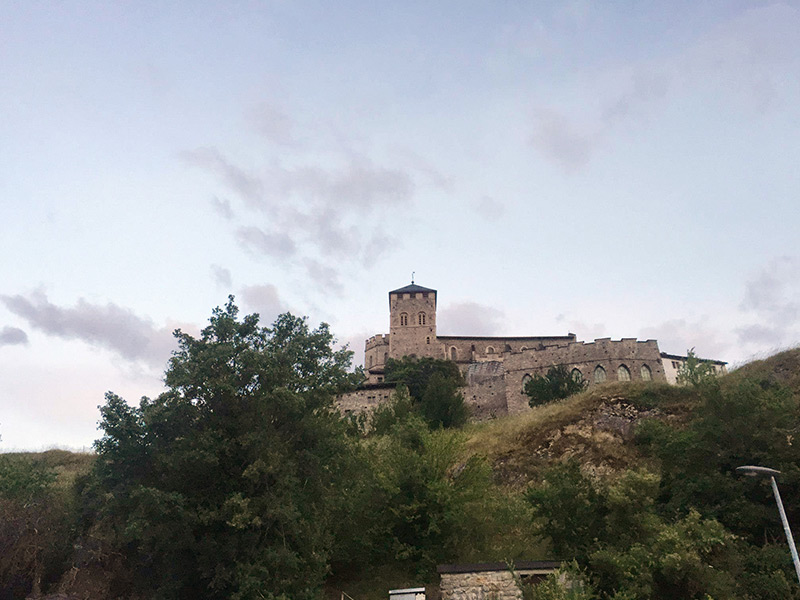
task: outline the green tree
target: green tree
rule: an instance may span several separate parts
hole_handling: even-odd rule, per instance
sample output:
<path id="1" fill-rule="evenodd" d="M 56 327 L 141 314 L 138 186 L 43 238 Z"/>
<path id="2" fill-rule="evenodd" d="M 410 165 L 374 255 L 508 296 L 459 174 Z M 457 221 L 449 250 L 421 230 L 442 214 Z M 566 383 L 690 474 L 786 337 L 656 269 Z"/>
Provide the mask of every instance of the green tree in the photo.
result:
<path id="1" fill-rule="evenodd" d="M 715 370 L 713 364 L 706 360 L 698 359 L 693 348 L 687 351 L 687 359 L 678 370 L 677 375 L 677 383 L 680 385 L 688 385 L 697 386 L 712 379 L 715 375 Z"/>
<path id="2" fill-rule="evenodd" d="M 232 297 L 224 309 L 216 309 L 199 339 L 177 330 L 178 347 L 165 374 L 167 391 L 154 400 L 143 398 L 138 408 L 129 407 L 120 397 L 108 393 L 106 405 L 101 408 L 103 436 L 96 444 L 98 456 L 93 493 L 100 519 L 114 535 L 118 549 L 126 554 L 141 593 L 154 598 L 194 597 L 213 598 L 315 598 L 328 567 L 340 484 L 346 480 L 352 454 L 342 421 L 332 407 L 334 395 L 351 387 L 359 377 L 347 371 L 352 353 L 333 349 L 334 340 L 325 324 L 312 331 L 304 319 L 282 314 L 271 328 L 260 327 L 257 314 L 240 319 Z"/>
<path id="3" fill-rule="evenodd" d="M 448 360 L 435 359 L 428 357 L 421 358 L 405 357 L 399 360 L 391 359 L 387 360 L 385 380 L 406 387 L 415 411 L 419 413 L 431 427 L 461 427 L 467 420 L 469 414 L 460 389 L 464 384 L 464 380 L 456 363 Z"/>
<path id="4" fill-rule="evenodd" d="M 524 390 L 529 397 L 529 403 L 532 407 L 568 397 L 584 390 L 588 384 L 583 378 L 573 376 L 564 365 L 558 365 L 550 368 L 545 376 L 536 375 L 525 383 Z"/>

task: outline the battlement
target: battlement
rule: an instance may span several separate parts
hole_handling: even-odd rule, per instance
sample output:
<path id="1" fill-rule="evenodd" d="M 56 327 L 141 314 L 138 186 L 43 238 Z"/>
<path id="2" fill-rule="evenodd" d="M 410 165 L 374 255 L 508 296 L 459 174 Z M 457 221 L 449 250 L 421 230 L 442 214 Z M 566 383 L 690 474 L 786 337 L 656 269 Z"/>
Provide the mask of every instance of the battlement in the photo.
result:
<path id="1" fill-rule="evenodd" d="M 365 349 L 368 350 L 372 349 L 378 346 L 389 346 L 389 334 L 377 334 L 367 339 L 365 343 Z"/>

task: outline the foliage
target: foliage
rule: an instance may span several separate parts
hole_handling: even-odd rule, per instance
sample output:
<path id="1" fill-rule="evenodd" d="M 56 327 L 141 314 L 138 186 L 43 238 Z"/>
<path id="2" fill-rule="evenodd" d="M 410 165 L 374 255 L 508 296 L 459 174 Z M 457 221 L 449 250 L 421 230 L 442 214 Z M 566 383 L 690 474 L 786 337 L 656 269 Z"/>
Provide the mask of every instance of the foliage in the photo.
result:
<path id="1" fill-rule="evenodd" d="M 168 390 L 153 401 L 144 397 L 137 409 L 110 392 L 101 411 L 104 435 L 96 444 L 98 459 L 92 493 L 100 521 L 113 533 L 118 550 L 125 553 L 144 594 L 150 597 L 259 598 L 315 598 L 327 569 L 332 544 L 333 518 L 340 496 L 338 492 L 351 467 L 351 453 L 343 423 L 332 409 L 332 397 L 354 383 L 356 377 L 347 371 L 351 353 L 332 350 L 333 338 L 324 324 L 312 332 L 305 321 L 287 314 L 279 316 L 272 328 L 260 327 L 257 314 L 239 319 L 232 297 L 224 309 L 216 309 L 199 339 L 177 330 L 178 348 L 165 375 Z"/>
<path id="2" fill-rule="evenodd" d="M 594 588 L 588 583 L 586 573 L 578 565 L 576 561 L 564 564 L 561 568 L 550 574 L 542 581 L 532 584 L 526 583 L 516 578 L 523 595 L 523 600 L 591 600 L 597 597 Z"/>
<path id="3" fill-rule="evenodd" d="M 73 515 L 70 500 L 55 489 L 55 472 L 38 460 L 32 460 L 26 457 L 2 455 L 0 459 L 0 598 L 21 598 L 29 594 L 37 595 L 55 582 L 65 567 L 70 552 L 73 535 Z"/>
<path id="4" fill-rule="evenodd" d="M 526 382 L 523 390 L 529 397 L 529 403 L 532 407 L 568 397 L 584 390 L 589 383 L 582 378 L 573 377 L 564 365 L 558 365 L 550 368 L 545 376 L 536 375 Z"/>
<path id="5" fill-rule="evenodd" d="M 388 359 L 386 366 L 385 381 L 406 387 L 414 410 L 420 414 L 431 427 L 459 427 L 467 423 L 468 411 L 459 388 L 464 385 L 464 380 L 455 362 L 431 358 L 404 357 L 400 359 Z"/>
<path id="6" fill-rule="evenodd" d="M 679 385 L 688 385 L 697 386 L 706 382 L 715 377 L 715 372 L 713 364 L 706 360 L 698 359 L 693 348 L 687 351 L 687 359 L 678 370 L 677 375 L 677 381 Z"/>

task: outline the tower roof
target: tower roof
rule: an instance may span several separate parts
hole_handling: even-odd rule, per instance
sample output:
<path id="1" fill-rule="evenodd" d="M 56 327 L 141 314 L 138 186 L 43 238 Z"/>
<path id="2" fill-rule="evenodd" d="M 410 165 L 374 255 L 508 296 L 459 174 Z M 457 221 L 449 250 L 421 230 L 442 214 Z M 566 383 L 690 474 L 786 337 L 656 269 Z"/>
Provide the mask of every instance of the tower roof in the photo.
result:
<path id="1" fill-rule="evenodd" d="M 412 284 L 406 286 L 395 290 L 390 291 L 389 294 L 402 293 L 430 292 L 436 293 L 436 290 L 428 288 L 423 287 L 412 283 Z"/>

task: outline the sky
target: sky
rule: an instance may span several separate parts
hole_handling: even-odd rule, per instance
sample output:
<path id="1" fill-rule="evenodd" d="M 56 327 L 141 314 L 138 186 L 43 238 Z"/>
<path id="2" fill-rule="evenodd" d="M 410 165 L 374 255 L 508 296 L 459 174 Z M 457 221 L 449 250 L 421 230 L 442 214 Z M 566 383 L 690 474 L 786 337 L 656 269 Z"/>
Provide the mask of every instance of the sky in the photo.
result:
<path id="1" fill-rule="evenodd" d="M 348 343 L 360 365 L 365 337 L 388 331 L 388 291 L 414 282 L 438 290 L 439 335 L 541 335 L 657 339 L 662 352 L 699 355 L 738 364 L 800 343 L 800 2 L 716 1 L 623 2 L 355 1 L 29 2 L 0 0 L 0 451 L 92 447 L 106 390 L 132 402 L 159 394 L 176 327 L 196 335 L 231 293 L 244 314 L 258 312 L 266 325 L 285 310 L 329 325 L 341 343 Z"/>

